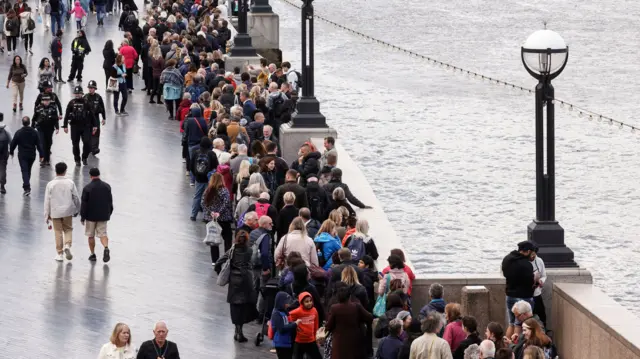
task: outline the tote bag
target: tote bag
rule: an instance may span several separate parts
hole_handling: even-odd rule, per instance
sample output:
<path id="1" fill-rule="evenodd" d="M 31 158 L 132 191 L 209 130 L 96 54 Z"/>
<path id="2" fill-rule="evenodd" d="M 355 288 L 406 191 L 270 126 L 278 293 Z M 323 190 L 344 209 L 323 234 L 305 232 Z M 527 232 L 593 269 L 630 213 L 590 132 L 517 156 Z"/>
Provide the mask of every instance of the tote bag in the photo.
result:
<path id="1" fill-rule="evenodd" d="M 218 245 L 222 242 L 221 233 L 222 229 L 220 225 L 219 225 L 215 219 L 207 223 L 206 228 L 207 233 L 203 241 L 204 244 L 211 246 Z"/>
<path id="2" fill-rule="evenodd" d="M 374 316 L 379 317 L 383 316 L 385 314 L 386 310 L 386 302 L 387 294 L 390 288 L 390 274 L 386 274 L 386 283 L 385 292 L 383 295 L 379 295 L 376 301 L 373 311 Z"/>
<path id="3" fill-rule="evenodd" d="M 230 280 L 231 264 L 235 247 L 235 245 L 232 245 L 227 259 L 223 265 L 216 281 L 219 286 L 226 286 Z"/>
<path id="4" fill-rule="evenodd" d="M 107 88 L 106 90 L 109 92 L 118 92 L 119 88 L 118 79 L 113 77 L 110 77 L 108 81 Z"/>

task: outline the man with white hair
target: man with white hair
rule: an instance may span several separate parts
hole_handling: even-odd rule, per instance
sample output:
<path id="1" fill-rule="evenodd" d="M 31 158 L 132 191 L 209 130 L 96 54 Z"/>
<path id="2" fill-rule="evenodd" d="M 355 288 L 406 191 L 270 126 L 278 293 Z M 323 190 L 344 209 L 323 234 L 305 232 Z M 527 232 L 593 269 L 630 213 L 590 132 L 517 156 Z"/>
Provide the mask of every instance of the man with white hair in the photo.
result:
<path id="1" fill-rule="evenodd" d="M 249 158 L 247 154 L 248 153 L 248 149 L 247 145 L 243 144 L 239 144 L 241 145 L 238 145 L 238 155 L 230 161 L 230 167 L 234 178 L 238 173 L 240 165 L 243 160 L 249 160 Z"/>
<path id="2" fill-rule="evenodd" d="M 485 340 L 481 342 L 480 347 L 480 359 L 493 359 L 495 355 L 495 344 L 490 340 Z"/>
<path id="3" fill-rule="evenodd" d="M 236 234 L 240 231 L 245 231 L 248 233 L 250 233 L 259 226 L 258 217 L 257 213 L 254 211 L 246 211 L 248 212 L 244 213 L 243 220 L 243 225 L 238 228 L 237 227 Z"/>
<path id="4" fill-rule="evenodd" d="M 154 339 L 143 342 L 139 349 L 136 359 L 156 359 L 160 358 L 167 359 L 180 359 L 179 351 L 176 343 L 166 340 L 169 331 L 167 325 L 164 321 L 158 321 L 154 326 L 153 331 L 154 335 Z"/>
<path id="5" fill-rule="evenodd" d="M 531 305 L 528 301 L 520 300 L 513 305 L 511 312 L 515 319 L 515 332 L 511 336 L 506 338 L 510 339 L 512 342 L 516 342 L 516 337 L 519 344 L 524 340 L 524 335 L 522 329 L 522 324 L 528 319 L 533 318 L 538 321 L 544 333 L 545 331 L 544 326 L 538 317 L 534 315 Z"/>
<path id="6" fill-rule="evenodd" d="M 227 152 L 225 150 L 225 145 L 224 140 L 220 138 L 216 138 L 213 142 L 213 150 L 216 155 L 218 159 L 219 164 L 225 164 L 229 162 L 231 155 Z"/>

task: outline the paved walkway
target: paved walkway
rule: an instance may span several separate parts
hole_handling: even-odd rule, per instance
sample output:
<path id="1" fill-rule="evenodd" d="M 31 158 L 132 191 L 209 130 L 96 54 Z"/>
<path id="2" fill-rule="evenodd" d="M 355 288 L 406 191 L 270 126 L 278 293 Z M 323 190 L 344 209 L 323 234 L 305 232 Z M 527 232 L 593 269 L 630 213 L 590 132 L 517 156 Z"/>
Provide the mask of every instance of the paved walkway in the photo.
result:
<path id="1" fill-rule="evenodd" d="M 257 349 L 252 343 L 238 344 L 233 341 L 233 327 L 230 321 L 225 289 L 216 286 L 208 249 L 201 242 L 204 235 L 204 223 L 188 221 L 192 191 L 184 174 L 177 122 L 168 121 L 164 106 L 148 104 L 140 78 L 135 79 L 135 90 L 127 106 L 129 117 L 115 118 L 110 95 L 105 96 L 101 51 L 105 41 L 111 38 L 118 45 L 123 35 L 117 31 L 117 17 L 108 17 L 103 28 L 95 29 L 95 19 L 91 19 L 87 29 L 88 38 L 93 50 L 85 62 L 84 85 L 94 78 L 107 105 L 107 125 L 103 127 L 100 158 L 89 157 L 89 166 L 78 168 L 73 166 L 70 137 L 61 131 L 54 139 L 52 163 L 64 161 L 71 167 L 67 175 L 74 180 L 80 191 L 89 182 L 88 169 L 98 165 L 104 180 L 112 185 L 115 211 L 109 226 L 112 261 L 107 265 L 99 261 L 93 265 L 87 259 L 89 253 L 79 218 L 74 219 L 74 261 L 56 262 L 53 233 L 47 230 L 43 216 L 43 193 L 47 182 L 55 176 L 53 169 L 34 166 L 31 197 L 23 198 L 18 159 L 9 160 L 7 194 L 0 198 L 0 355 L 7 358 L 73 358 L 84 359 L 96 357 L 101 346 L 108 340 L 115 323 L 124 322 L 130 325 L 135 346 L 151 338 L 154 321 L 166 320 L 170 330 L 169 339 L 178 343 L 182 358 L 259 358 L 272 356 L 264 346 Z M 36 70 L 41 58 L 47 55 L 49 35 L 39 23 L 35 35 L 34 56 L 25 57 L 23 48 L 19 51 L 30 71 L 26 92 L 24 115 L 31 115 L 36 95 Z M 13 134 L 20 126 L 21 114 L 12 114 L 10 91 L 2 86 L 0 106 L 8 128 Z M 72 31 L 64 37 L 63 78 L 68 77 L 70 65 L 70 44 L 74 35 Z M 61 96 L 64 108 L 70 99 L 72 84 L 55 85 L 54 91 Z M 0 59 L 0 75 L 7 76 L 11 58 L 4 54 Z M 244 333 L 254 335 L 258 326 L 250 326 Z M 97 254 L 101 257 L 102 248 L 97 244 Z"/>

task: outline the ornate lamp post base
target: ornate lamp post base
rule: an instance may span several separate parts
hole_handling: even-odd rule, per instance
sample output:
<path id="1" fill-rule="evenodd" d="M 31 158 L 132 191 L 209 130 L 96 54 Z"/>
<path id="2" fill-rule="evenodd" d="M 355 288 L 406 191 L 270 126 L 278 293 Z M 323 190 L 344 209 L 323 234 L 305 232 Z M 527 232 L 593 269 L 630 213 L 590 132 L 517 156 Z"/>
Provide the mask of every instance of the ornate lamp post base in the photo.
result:
<path id="1" fill-rule="evenodd" d="M 230 56 L 235 57 L 256 57 L 257 53 L 255 49 L 252 45 L 252 40 L 250 36 L 246 33 L 238 33 L 234 39 L 234 45 L 230 52 Z"/>
<path id="2" fill-rule="evenodd" d="M 557 221 L 539 221 L 533 220 L 528 227 L 528 240 L 537 244 L 539 248 L 538 254 L 544 261 L 547 268 L 577 268 L 578 266 L 574 259 L 574 252 L 564 244 L 564 230 Z"/>
<path id="3" fill-rule="evenodd" d="M 291 127 L 296 128 L 328 128 L 325 116 L 320 113 L 320 102 L 314 97 L 303 97 L 298 100 L 295 113 L 292 115 L 293 123 Z"/>

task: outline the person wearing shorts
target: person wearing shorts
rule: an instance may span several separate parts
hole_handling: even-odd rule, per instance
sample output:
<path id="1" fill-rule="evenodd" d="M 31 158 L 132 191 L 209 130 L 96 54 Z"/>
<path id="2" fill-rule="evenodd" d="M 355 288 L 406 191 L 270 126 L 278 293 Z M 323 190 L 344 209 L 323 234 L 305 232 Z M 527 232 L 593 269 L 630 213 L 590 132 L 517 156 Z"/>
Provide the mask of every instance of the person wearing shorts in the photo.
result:
<path id="1" fill-rule="evenodd" d="M 97 261 L 95 253 L 95 238 L 98 237 L 104 248 L 103 255 L 103 262 L 110 262 L 110 250 L 108 246 L 107 224 L 113 211 L 112 195 L 110 185 L 100 179 L 100 172 L 98 168 L 91 168 L 89 172 L 91 182 L 84 187 L 81 198 L 81 222 L 85 227 L 85 234 L 88 238 L 90 253 L 89 260 L 93 262 Z"/>

